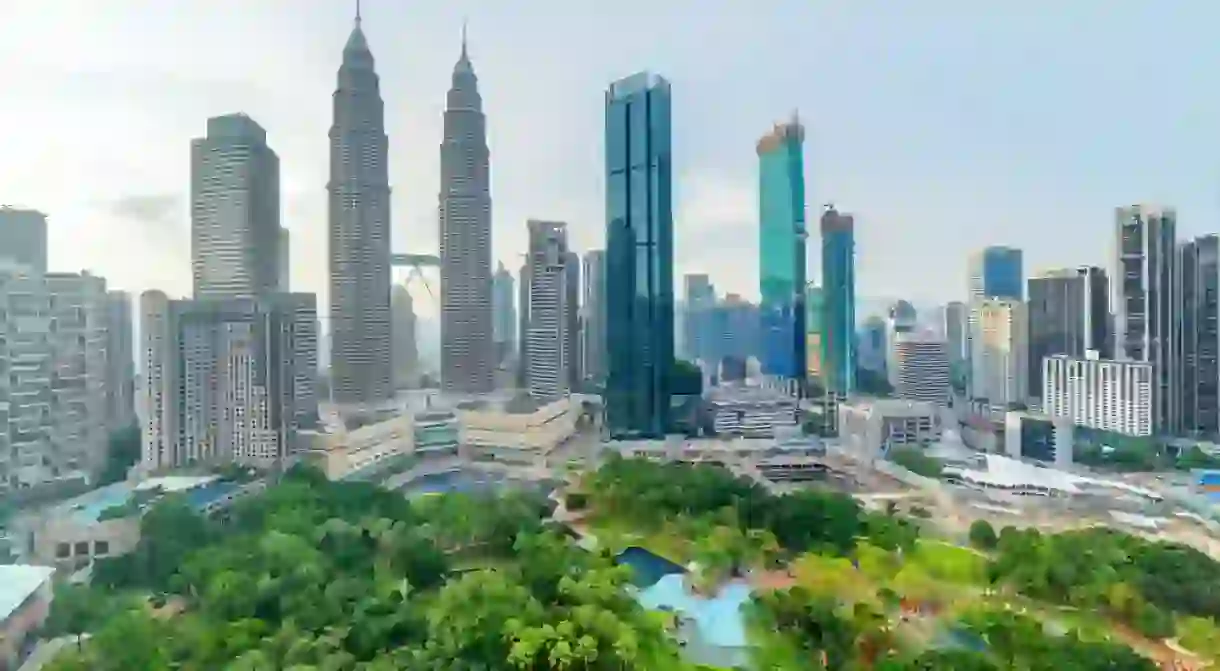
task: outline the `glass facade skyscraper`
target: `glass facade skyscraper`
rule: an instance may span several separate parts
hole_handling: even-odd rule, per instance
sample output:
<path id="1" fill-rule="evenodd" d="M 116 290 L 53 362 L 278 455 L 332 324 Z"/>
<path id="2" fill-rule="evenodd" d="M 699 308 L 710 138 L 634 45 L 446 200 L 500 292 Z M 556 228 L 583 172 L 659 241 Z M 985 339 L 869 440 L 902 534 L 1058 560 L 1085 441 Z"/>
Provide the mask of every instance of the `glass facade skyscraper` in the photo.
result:
<path id="1" fill-rule="evenodd" d="M 820 226 L 822 241 L 822 285 L 823 297 L 822 342 L 822 380 L 826 391 L 846 396 L 855 389 L 856 365 L 854 248 L 854 221 L 852 215 L 839 213 L 832 206 L 822 215 Z"/>
<path id="2" fill-rule="evenodd" d="M 605 391 L 606 428 L 611 438 L 660 437 L 666 433 L 670 404 L 670 378 L 674 355 L 673 236 L 671 156 L 671 95 L 668 81 L 644 71 L 611 84 L 606 94 L 605 118 L 607 262 L 606 285 L 608 374 Z"/>
<path id="3" fill-rule="evenodd" d="M 794 118 L 791 122 L 779 125 L 758 141 L 759 173 L 759 247 L 761 333 L 763 340 L 761 363 L 762 373 L 787 379 L 799 379 L 805 375 L 806 341 L 805 324 L 806 246 L 805 196 L 803 166 L 804 127 Z"/>
<path id="4" fill-rule="evenodd" d="M 1020 301 L 1024 299 L 1023 253 L 1020 249 L 1001 246 L 991 246 L 974 253 L 970 260 L 971 298 L 975 300 L 985 298 L 997 298 Z"/>

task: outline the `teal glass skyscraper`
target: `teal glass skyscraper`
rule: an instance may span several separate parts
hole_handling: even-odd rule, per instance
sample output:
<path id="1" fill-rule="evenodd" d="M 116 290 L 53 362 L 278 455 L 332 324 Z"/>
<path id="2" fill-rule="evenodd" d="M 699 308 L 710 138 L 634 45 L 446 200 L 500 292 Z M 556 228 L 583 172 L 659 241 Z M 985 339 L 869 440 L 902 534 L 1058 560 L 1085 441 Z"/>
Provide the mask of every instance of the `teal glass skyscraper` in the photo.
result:
<path id="1" fill-rule="evenodd" d="M 848 214 L 841 214 L 830 205 L 821 217 L 820 226 L 822 241 L 822 283 L 823 299 L 822 322 L 822 380 L 826 391 L 843 396 L 850 394 L 855 389 L 856 357 L 855 324 L 854 218 Z"/>
<path id="2" fill-rule="evenodd" d="M 791 380 L 804 378 L 806 345 L 805 324 L 806 247 L 805 191 L 803 165 L 804 128 L 795 117 L 791 122 L 779 125 L 758 141 L 759 173 L 759 212 L 760 328 L 762 339 L 761 366 L 764 374 Z"/>
<path id="3" fill-rule="evenodd" d="M 605 124 L 606 184 L 606 315 L 608 372 L 604 396 L 606 430 L 611 438 L 647 438 L 665 435 L 670 405 L 670 376 L 674 358 L 673 243 L 671 152 L 671 95 L 668 81 L 644 71 L 613 83 L 606 93 Z"/>

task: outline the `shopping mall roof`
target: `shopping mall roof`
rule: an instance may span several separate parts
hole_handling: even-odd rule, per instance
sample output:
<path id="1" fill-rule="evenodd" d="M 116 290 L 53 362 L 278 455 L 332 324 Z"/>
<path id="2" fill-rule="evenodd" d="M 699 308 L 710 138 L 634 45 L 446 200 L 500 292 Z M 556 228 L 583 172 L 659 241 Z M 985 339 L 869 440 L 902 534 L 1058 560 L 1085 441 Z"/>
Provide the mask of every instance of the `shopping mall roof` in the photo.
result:
<path id="1" fill-rule="evenodd" d="M 1017 459 L 1000 455 L 986 454 L 986 469 L 962 469 L 961 474 L 962 479 L 984 486 L 1012 489 L 1021 487 L 1040 488 L 1072 494 L 1084 493 L 1086 489 L 1110 489 L 1151 499 L 1159 500 L 1163 498 L 1160 494 L 1145 488 L 1114 480 L 1080 476 L 1048 466 L 1044 467 L 1024 462 Z"/>
<path id="2" fill-rule="evenodd" d="M 4 622 L 20 608 L 30 596 L 52 577 L 54 569 L 46 567 L 27 565 L 0 565 L 0 623 Z"/>

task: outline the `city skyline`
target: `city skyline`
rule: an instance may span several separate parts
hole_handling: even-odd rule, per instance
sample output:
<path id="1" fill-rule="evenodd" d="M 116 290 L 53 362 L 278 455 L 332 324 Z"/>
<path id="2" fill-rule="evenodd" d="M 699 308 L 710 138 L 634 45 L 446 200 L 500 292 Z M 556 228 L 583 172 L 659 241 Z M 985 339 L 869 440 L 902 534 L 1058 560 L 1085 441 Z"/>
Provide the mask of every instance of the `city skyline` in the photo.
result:
<path id="1" fill-rule="evenodd" d="M 946 10 L 924 18 L 899 11 L 810 7 L 746 17 L 728 5 L 693 37 L 660 41 L 693 5 L 675 4 L 629 38 L 636 49 L 597 49 L 596 32 L 628 23 L 631 7 L 592 11 L 559 7 L 514 19 L 495 9 L 404 7 L 374 0 L 365 3 L 366 25 L 383 67 L 396 216 L 392 223 L 395 250 L 435 250 L 433 194 L 439 167 L 431 147 L 439 136 L 445 84 L 464 13 L 470 17 L 472 45 L 488 59 L 483 78 L 488 107 L 495 110 L 488 136 L 498 163 L 492 186 L 499 223 L 516 223 L 537 215 L 570 220 L 575 251 L 603 246 L 598 142 L 599 104 L 605 82 L 646 66 L 668 74 L 682 102 L 675 111 L 676 274 L 716 270 L 718 287 L 753 298 L 757 262 L 734 263 L 734 240 L 757 223 L 750 146 L 758 129 L 794 106 L 805 111 L 811 136 L 806 159 L 811 204 L 833 200 L 859 216 L 860 295 L 906 296 L 917 302 L 957 298 L 968 251 L 990 243 L 1024 248 L 1029 268 L 1106 262 L 1103 244 L 1086 256 L 1068 257 L 1106 233 L 1113 206 L 1142 200 L 1178 209 L 1184 236 L 1208 232 L 1219 218 L 1211 185 L 1216 173 L 1203 123 L 1220 104 L 1195 92 L 1213 58 L 1204 53 L 1172 68 L 1163 54 L 1118 49 L 1123 37 L 1150 29 L 1187 36 L 1207 23 L 1201 16 L 1146 16 L 1137 3 L 1120 3 L 1095 16 L 1080 7 L 1049 22 L 1034 8 L 997 25 L 966 4 L 944 1 Z M 352 6 L 344 2 L 269 2 L 230 13 L 226 4 L 180 3 L 174 10 L 115 2 L 105 8 L 64 0 L 0 9 L 0 54 L 29 66 L 14 75 L 15 102 L 0 112 L 8 127 L 28 127 L 34 119 L 63 127 L 50 146 L 18 137 L 0 174 L 0 202 L 46 210 L 52 219 L 53 268 L 91 268 L 131 292 L 158 287 L 178 296 L 190 292 L 185 255 L 187 167 L 179 149 L 208 116 L 244 110 L 263 124 L 284 162 L 283 222 L 292 231 L 293 285 L 326 301 L 324 139 L 335 54 L 350 23 Z M 819 38 L 779 59 L 780 39 L 748 42 L 757 53 L 712 56 L 683 46 L 710 30 L 730 41 L 764 30 L 782 38 L 795 26 L 812 26 Z M 1110 105 L 1091 79 L 1099 61 L 1106 65 L 1105 89 L 1138 88 L 1154 74 L 1175 105 L 1138 113 Z M 494 257 L 512 264 L 525 247 L 523 233 L 497 224 Z M 939 238 L 947 262 L 927 267 L 922 284 L 908 289 L 904 279 L 922 268 L 907 250 L 930 252 L 931 238 Z M 1028 225 L 1029 203 L 1050 203 L 1055 213 L 1064 245 L 1043 240 L 1052 224 Z M 50 50 L 19 26 L 39 24 L 57 41 L 78 43 L 89 60 Z M 131 239 L 131 255 L 151 262 L 121 264 L 102 251 L 104 240 Z M 915 92 L 929 64 L 952 96 Z M 730 79 L 743 88 L 728 111 L 712 104 Z M 737 75 L 768 60 L 768 84 L 742 83 Z M 262 36 L 225 51 L 213 46 L 221 33 Z M 1095 28 L 1068 46 L 1057 35 L 1085 20 Z M 561 34 L 542 49 L 527 39 L 535 30 Z M 141 152 L 123 153 L 114 138 L 140 137 Z M 1156 161 L 1115 161 L 1117 145 L 1126 153 L 1161 157 Z M 422 317 L 435 317 L 436 304 L 416 291 Z M 819 65 L 822 51 L 834 52 L 839 74 Z M 1033 101 L 1059 99 L 1053 119 Z M 541 92 L 556 84 L 569 93 L 558 100 Z M 573 59 L 546 58 L 552 49 L 574 52 Z M 1032 71 L 1023 44 L 1039 47 Z M 836 90 L 836 104 L 824 104 L 827 90 Z M 940 32 L 962 34 L 947 43 Z"/>

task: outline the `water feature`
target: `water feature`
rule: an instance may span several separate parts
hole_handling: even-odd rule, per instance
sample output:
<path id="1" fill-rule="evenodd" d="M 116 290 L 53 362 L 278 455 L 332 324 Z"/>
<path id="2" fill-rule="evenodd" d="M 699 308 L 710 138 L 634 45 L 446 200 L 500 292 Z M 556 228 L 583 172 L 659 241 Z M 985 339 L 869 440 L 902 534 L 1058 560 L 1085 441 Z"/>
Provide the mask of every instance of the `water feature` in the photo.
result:
<path id="1" fill-rule="evenodd" d="M 651 587 L 666 575 L 685 573 L 685 568 L 638 546 L 630 546 L 615 557 L 615 563 L 629 566 L 633 572 L 633 584 L 641 588 Z"/>
<path id="2" fill-rule="evenodd" d="M 692 593 L 686 586 L 687 571 L 680 566 L 643 548 L 633 546 L 627 548 L 615 558 L 615 562 L 631 566 L 634 572 L 633 582 L 639 588 L 635 595 L 638 602 L 647 609 L 671 611 L 678 614 L 680 623 L 678 635 L 684 646 L 684 654 L 691 661 L 724 667 L 746 663 L 747 643 L 742 607 L 751 597 L 750 587 L 744 581 L 732 581 L 720 587 L 714 595 L 705 596 Z"/>

